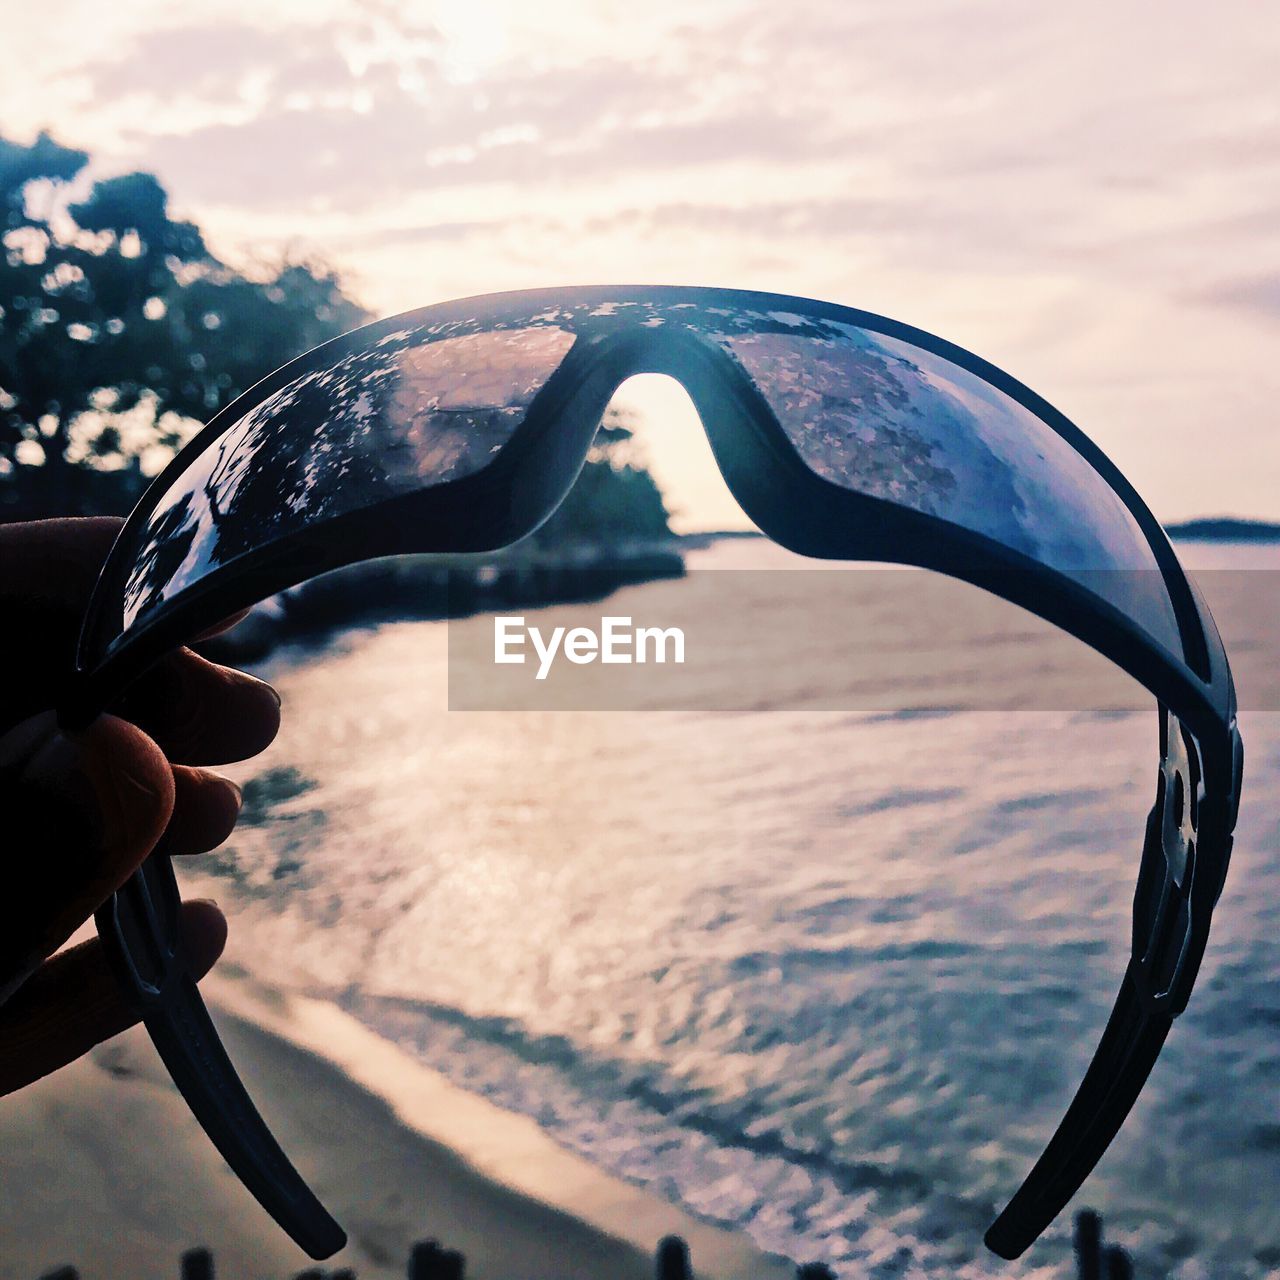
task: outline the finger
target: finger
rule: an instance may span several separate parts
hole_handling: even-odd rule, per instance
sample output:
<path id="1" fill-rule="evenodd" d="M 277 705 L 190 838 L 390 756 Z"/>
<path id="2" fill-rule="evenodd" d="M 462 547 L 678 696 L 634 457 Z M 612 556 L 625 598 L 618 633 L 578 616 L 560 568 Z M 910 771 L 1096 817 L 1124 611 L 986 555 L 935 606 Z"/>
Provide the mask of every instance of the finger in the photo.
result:
<path id="1" fill-rule="evenodd" d="M 140 1021 L 110 970 L 101 942 L 96 938 L 65 951 L 46 961 L 0 1010 L 0 1096 L 20 1088 L 77 1059 L 95 1045 Z M 202 977 L 220 957 L 226 942 L 226 920 L 212 902 L 194 901 L 182 905 L 182 929 L 189 962 L 196 977 Z"/>
<path id="2" fill-rule="evenodd" d="M 82 610 L 97 578 L 98 573 L 123 523 L 120 519 L 111 517 L 53 519 L 0 525 L 0 594 L 20 595 L 25 599 L 37 599 L 72 612 Z"/>
<path id="3" fill-rule="evenodd" d="M 73 665 L 75 645 L 83 612 L 102 564 L 122 524 L 118 519 L 105 518 L 49 520 L 0 526 L 0 617 L 21 616 L 23 627 L 0 629 L 0 671 L 22 671 L 22 679 L 0 688 L 0 713 L 6 723 L 15 723 L 59 702 L 58 693 Z M 164 659 L 131 690 L 122 714 L 153 735 L 173 760 L 191 764 L 221 764 L 255 754 L 274 738 L 278 725 L 278 700 L 260 680 L 213 665 L 186 650 Z M 233 625 L 240 617 L 233 616 L 214 631 Z"/>
<path id="4" fill-rule="evenodd" d="M 197 854 L 213 850 L 231 834 L 241 809 L 241 790 L 234 782 L 211 771 L 183 766 L 172 766 L 176 796 L 173 811 L 166 833 L 166 849 L 173 854 Z"/>
<path id="5" fill-rule="evenodd" d="M 162 660 L 129 690 L 115 710 L 154 737 L 172 762 L 191 765 L 217 765 L 245 759 L 263 750 L 277 736 L 280 720 L 280 697 L 271 686 L 244 673 L 212 663 L 185 649 Z"/>
<path id="6" fill-rule="evenodd" d="M 121 525 L 116 519 L 69 519 L 0 525 L 0 618 L 21 622 L 0 628 L 0 672 L 21 672 L 21 680 L 10 677 L 0 686 L 0 715 L 5 725 L 14 724 L 56 703 L 73 663 L 81 619 L 101 565 Z"/>
<path id="7" fill-rule="evenodd" d="M 159 747 L 133 724 L 105 715 L 77 733 L 59 731 L 53 712 L 27 720 L 0 738 L 0 798 L 3 802 L 6 842 L 1 868 L 6 890 L 0 897 L 0 999 L 58 947 L 144 860 L 168 824 L 174 804 L 174 777 Z"/>

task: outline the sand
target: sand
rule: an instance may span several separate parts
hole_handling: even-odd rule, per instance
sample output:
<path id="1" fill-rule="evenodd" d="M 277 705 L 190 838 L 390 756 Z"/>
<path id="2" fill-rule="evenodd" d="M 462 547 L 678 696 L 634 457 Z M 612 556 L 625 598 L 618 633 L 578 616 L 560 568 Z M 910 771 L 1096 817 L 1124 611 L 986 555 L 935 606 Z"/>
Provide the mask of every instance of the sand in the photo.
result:
<path id="1" fill-rule="evenodd" d="M 661 1235 L 674 1231 L 689 1239 L 698 1276 L 776 1280 L 795 1273 L 783 1260 L 758 1253 L 745 1237 L 697 1221 L 659 1198 L 603 1173 L 558 1146 L 532 1123 L 456 1088 L 328 1005 L 296 999 L 224 975 L 206 984 L 226 1044 L 282 1144 L 350 1235 L 350 1244 L 325 1267 L 350 1266 L 362 1280 L 403 1275 L 410 1244 L 431 1236 L 467 1255 L 467 1274 L 481 1280 L 635 1280 L 653 1275 L 652 1251 Z M 31 1280 L 61 1264 L 75 1264 L 87 1280 L 94 1277 L 175 1278 L 181 1251 L 200 1244 L 211 1248 L 222 1280 L 293 1276 L 310 1264 L 239 1185 L 190 1116 L 143 1033 L 136 1029 L 100 1047 L 86 1058 L 0 1104 L 0 1278 Z"/>

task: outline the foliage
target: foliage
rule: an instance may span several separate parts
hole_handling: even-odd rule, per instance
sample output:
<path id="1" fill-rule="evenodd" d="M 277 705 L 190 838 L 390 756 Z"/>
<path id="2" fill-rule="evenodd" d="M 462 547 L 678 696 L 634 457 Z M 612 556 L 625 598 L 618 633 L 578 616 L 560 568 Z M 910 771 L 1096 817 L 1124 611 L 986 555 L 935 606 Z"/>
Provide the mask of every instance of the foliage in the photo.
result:
<path id="1" fill-rule="evenodd" d="M 41 134 L 31 146 L 0 140 L 0 517 L 126 510 L 191 429 L 280 363 L 365 319 L 331 271 L 311 263 L 287 261 L 253 278 L 222 263 L 210 252 L 198 227 L 170 216 L 166 193 L 153 175 L 137 172 L 86 183 L 87 155 Z"/>
<path id="2" fill-rule="evenodd" d="M 670 536 L 669 518 L 660 489 L 644 465 L 626 417 L 611 409 L 599 429 L 587 461 L 572 489 L 552 517 L 532 536 L 543 547 L 575 542 L 603 546 L 660 540 Z"/>
<path id="3" fill-rule="evenodd" d="M 41 133 L 29 147 L 0 138 L 0 519 L 128 511 L 147 483 L 198 425 L 275 367 L 367 318 L 329 269 L 311 262 L 286 261 L 255 276 L 235 270 L 212 255 L 198 226 L 171 216 L 165 191 L 153 174 L 133 173 L 87 181 L 88 156 Z M 665 537 L 669 529 L 660 491 L 638 458 L 628 425 L 614 414 L 606 421 L 578 482 L 557 514 L 534 536 L 541 547 L 571 543 L 614 544 Z M 241 508 L 269 521 L 280 510 L 286 475 L 305 472 L 306 442 L 289 437 L 271 442 L 270 465 L 233 477 Z M 363 467 L 371 494 L 383 468 L 378 452 L 359 451 L 346 420 L 312 387 L 317 430 L 326 432 Z M 169 552 L 180 557 L 191 540 L 189 502 L 172 508 Z M 250 542 L 268 533 L 246 518 L 237 527 Z M 352 470 L 344 479 L 348 493 L 364 473 Z"/>

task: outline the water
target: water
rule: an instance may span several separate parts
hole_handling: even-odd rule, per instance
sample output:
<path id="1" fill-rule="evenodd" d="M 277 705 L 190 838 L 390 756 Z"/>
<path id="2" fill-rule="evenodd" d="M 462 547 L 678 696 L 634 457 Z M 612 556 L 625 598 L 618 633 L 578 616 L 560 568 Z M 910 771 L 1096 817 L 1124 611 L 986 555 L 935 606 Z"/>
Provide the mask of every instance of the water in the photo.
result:
<path id="1" fill-rule="evenodd" d="M 1068 1275 L 1068 1214 L 1017 1265 L 1002 1264 L 984 1251 L 980 1236 L 1058 1122 L 1098 1039 L 1125 964 L 1133 887 L 1157 755 L 1155 713 L 1086 713 L 583 712 L 445 713 L 445 624 L 404 622 L 350 634 L 317 652 L 281 652 L 266 671 L 284 693 L 287 726 L 274 748 L 249 766 L 246 810 L 216 892 L 233 917 L 233 956 L 261 976 L 332 1000 L 464 1086 L 534 1118 L 567 1147 L 796 1259 L 827 1259 L 846 1277 Z M 1141 1274 L 1259 1278 L 1280 1268 L 1280 983 L 1280 804 L 1280 714 L 1245 716 L 1249 771 L 1234 863 L 1199 986 L 1133 1115 L 1076 1202 L 1104 1212 L 1108 1236 L 1133 1250 Z M 635 588 L 615 602 L 638 614 L 672 583 Z M 810 651 L 798 618 L 796 662 L 836 662 L 836 654 Z M 711 567 L 741 562 L 741 546 L 703 552 Z M 1239 564 L 1246 552 L 1212 548 L 1213 564 Z"/>

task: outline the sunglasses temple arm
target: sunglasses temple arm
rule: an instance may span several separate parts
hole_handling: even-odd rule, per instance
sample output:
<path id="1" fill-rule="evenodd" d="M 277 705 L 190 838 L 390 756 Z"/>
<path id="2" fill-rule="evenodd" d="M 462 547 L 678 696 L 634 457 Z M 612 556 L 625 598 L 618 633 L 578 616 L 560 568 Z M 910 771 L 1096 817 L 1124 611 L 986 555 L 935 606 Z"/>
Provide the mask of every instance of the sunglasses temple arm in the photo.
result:
<path id="1" fill-rule="evenodd" d="M 186 962 L 182 941 L 179 891 L 169 855 L 160 846 L 145 863 L 96 913 L 97 928 L 116 973 L 134 1003 L 169 1073 L 202 1127 L 240 1180 L 281 1227 L 312 1259 L 326 1259 L 343 1247 L 347 1238 L 288 1160 L 254 1106 L 226 1052 Z"/>
<path id="2" fill-rule="evenodd" d="M 1071 1199 L 1098 1162 L 1132 1108 L 1156 1060 L 1173 1022 L 1167 1014 L 1152 1010 L 1141 997 L 1130 966 L 1094 1057 L 1069 1109 L 1036 1165 L 984 1237 L 987 1247 L 1003 1259 L 1016 1259 L 1033 1243 Z"/>

